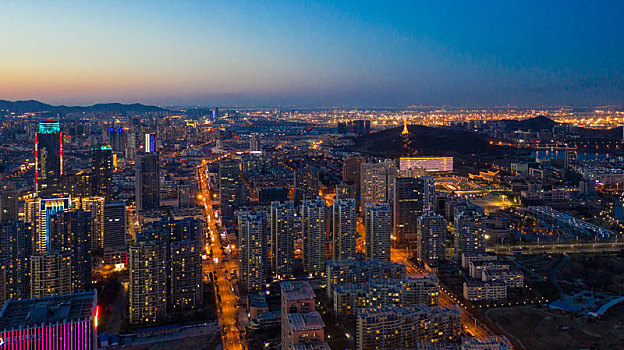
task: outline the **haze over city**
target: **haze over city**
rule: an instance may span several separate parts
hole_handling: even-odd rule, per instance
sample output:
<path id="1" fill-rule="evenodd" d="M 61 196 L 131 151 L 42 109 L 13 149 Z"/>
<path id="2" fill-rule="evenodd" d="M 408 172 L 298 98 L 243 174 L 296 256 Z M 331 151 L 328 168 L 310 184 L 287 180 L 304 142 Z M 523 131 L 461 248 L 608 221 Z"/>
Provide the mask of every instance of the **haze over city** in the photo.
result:
<path id="1" fill-rule="evenodd" d="M 0 6 L 0 77 L 0 97 L 11 100 L 37 99 L 52 104 L 84 105 L 105 102 L 139 102 L 159 105 L 296 106 L 407 106 L 411 105 L 488 107 L 493 106 L 578 106 L 621 105 L 624 98 L 624 41 L 623 4 L 619 1 L 530 1 L 512 2 L 490 1 L 465 2 L 373 1 L 209 1 L 107 1 L 63 1 L 7 1 Z"/>

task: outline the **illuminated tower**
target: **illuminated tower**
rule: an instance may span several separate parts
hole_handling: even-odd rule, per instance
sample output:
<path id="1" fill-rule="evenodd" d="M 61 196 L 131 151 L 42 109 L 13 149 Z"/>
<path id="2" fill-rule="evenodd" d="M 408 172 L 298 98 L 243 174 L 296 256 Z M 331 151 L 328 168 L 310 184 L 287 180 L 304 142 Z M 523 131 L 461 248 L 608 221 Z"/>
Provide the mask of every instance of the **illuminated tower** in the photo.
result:
<path id="1" fill-rule="evenodd" d="M 38 131 L 35 136 L 35 179 L 37 194 L 41 197 L 49 196 L 59 194 L 60 188 L 60 180 L 63 173 L 63 152 L 62 133 L 60 129 L 59 119 L 46 119 L 39 122 Z"/>
<path id="2" fill-rule="evenodd" d="M 139 153 L 136 155 L 135 172 L 135 183 L 136 207 L 139 211 L 156 208 L 160 206 L 160 169 L 159 156 L 158 152 L 154 152 L 150 153 Z"/>
<path id="3" fill-rule="evenodd" d="M 407 123 L 405 118 L 403 121 L 404 124 L 403 129 L 401 133 L 403 135 L 408 135 L 409 133 Z"/>
<path id="4" fill-rule="evenodd" d="M 275 201 L 271 203 L 270 214 L 271 250 L 271 260 L 273 270 L 277 279 L 282 279 L 292 277 L 292 268 L 294 264 L 294 225 L 295 207 L 292 201 L 287 201 L 283 203 Z"/>
<path id="5" fill-rule="evenodd" d="M 419 217 L 418 222 L 418 261 L 436 261 L 445 259 L 445 252 L 446 248 L 445 244 L 446 240 L 446 222 L 443 216 L 430 212 L 428 212 Z"/>

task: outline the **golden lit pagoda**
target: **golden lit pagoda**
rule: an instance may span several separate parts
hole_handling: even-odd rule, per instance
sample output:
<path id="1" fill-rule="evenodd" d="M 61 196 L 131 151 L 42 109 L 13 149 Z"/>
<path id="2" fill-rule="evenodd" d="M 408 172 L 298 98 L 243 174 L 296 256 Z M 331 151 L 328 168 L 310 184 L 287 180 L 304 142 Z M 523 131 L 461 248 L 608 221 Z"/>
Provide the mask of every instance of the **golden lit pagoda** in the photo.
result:
<path id="1" fill-rule="evenodd" d="M 401 133 L 402 135 L 406 135 L 409 134 L 408 128 L 407 125 L 406 119 L 404 119 L 404 125 L 403 129 Z"/>

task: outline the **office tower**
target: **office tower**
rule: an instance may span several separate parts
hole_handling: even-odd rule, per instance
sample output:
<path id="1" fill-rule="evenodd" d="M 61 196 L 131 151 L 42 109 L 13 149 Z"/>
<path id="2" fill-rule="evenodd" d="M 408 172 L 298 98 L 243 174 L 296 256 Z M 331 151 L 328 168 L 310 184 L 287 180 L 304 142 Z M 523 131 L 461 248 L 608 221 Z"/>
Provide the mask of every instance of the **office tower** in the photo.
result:
<path id="1" fill-rule="evenodd" d="M 153 152 L 151 153 L 140 153 L 136 155 L 135 174 L 135 181 L 136 207 L 138 211 L 149 209 L 158 208 L 160 205 L 160 169 L 159 156 L 158 152 Z"/>
<path id="2" fill-rule="evenodd" d="M 144 151 L 145 153 L 149 153 L 156 152 L 156 135 L 153 133 L 147 133 L 143 136 L 145 136 L 144 145 Z"/>
<path id="3" fill-rule="evenodd" d="M 73 291 L 72 276 L 72 253 L 68 250 L 59 250 L 52 252 L 47 251 L 36 253 L 30 257 L 30 277 L 31 281 L 30 290 L 30 298 L 40 298 L 60 294 L 68 294 Z"/>
<path id="4" fill-rule="evenodd" d="M 418 217 L 429 210 L 433 210 L 433 204 L 435 188 L 435 184 L 433 178 L 428 176 L 418 178 L 406 177 L 394 178 L 394 213 L 394 234 L 398 243 L 406 243 L 416 241 L 418 232 Z"/>
<path id="5" fill-rule="evenodd" d="M 195 240 L 183 240 L 170 243 L 171 280 L 170 285 L 170 304 L 174 311 L 181 311 L 199 308 L 203 303 L 202 258 L 202 245 L 201 241 Z"/>
<path id="6" fill-rule="evenodd" d="M 326 259 L 325 256 L 325 243 L 326 207 L 323 199 L 319 197 L 316 199 L 303 201 L 301 207 L 303 246 L 303 262 L 304 270 L 310 277 L 316 277 L 324 275 Z"/>
<path id="7" fill-rule="evenodd" d="M 256 133 L 252 133 L 250 136 L 250 143 L 249 141 L 250 151 L 252 153 L 256 153 L 261 152 L 261 144 L 259 135 Z"/>
<path id="8" fill-rule="evenodd" d="M 124 262 L 125 264 L 127 254 L 126 233 L 126 210 L 124 201 L 114 201 L 107 203 L 104 207 L 104 223 L 103 240 L 104 258 L 105 264 L 111 264 Z"/>
<path id="9" fill-rule="evenodd" d="M 292 277 L 292 268 L 294 264 L 294 229 L 295 209 L 293 201 L 288 201 L 283 203 L 277 202 L 272 202 L 270 209 L 271 264 L 274 274 L 277 279 L 283 279 Z"/>
<path id="10" fill-rule="evenodd" d="M 390 350 L 395 349 L 419 349 L 423 343 L 434 343 L 459 341 L 462 328 L 459 309 L 455 306 L 428 307 L 423 305 L 418 306 L 402 307 L 391 306 L 371 307 L 362 309 L 358 312 L 356 326 L 356 346 L 357 350 L 376 349 Z"/>
<path id="11" fill-rule="evenodd" d="M 34 201 L 38 204 L 35 210 L 36 214 L 36 219 L 35 252 L 41 252 L 46 250 L 50 250 L 50 217 L 55 214 L 61 212 L 71 209 L 71 202 L 69 198 L 48 198 L 46 199 L 37 199 Z"/>
<path id="12" fill-rule="evenodd" d="M 389 204 L 385 203 L 379 204 L 367 204 L 365 211 L 365 233 L 366 255 L 369 260 L 375 258 L 381 261 L 390 261 L 391 235 L 391 214 Z"/>
<path id="13" fill-rule="evenodd" d="M 394 179 L 397 174 L 397 168 L 395 162 L 391 160 L 383 160 L 385 161 L 374 163 L 361 163 L 361 204 L 363 211 L 367 204 L 371 203 L 375 204 L 380 203 L 388 203 L 392 202 L 393 198 Z"/>
<path id="14" fill-rule="evenodd" d="M 177 187 L 177 191 L 178 207 L 190 207 L 194 206 L 194 197 L 191 185 L 189 184 L 178 184 Z"/>
<path id="15" fill-rule="evenodd" d="M 123 128 L 121 127 L 118 128 L 110 127 L 107 132 L 108 140 L 108 144 L 112 146 L 111 149 L 116 153 L 120 153 L 124 152 L 127 144 L 127 134 Z"/>
<path id="16" fill-rule="evenodd" d="M 455 216 L 455 251 L 456 259 L 462 260 L 461 259 L 462 254 L 481 254 L 485 253 L 486 246 L 485 241 L 485 217 L 475 210 L 466 210 Z"/>
<path id="17" fill-rule="evenodd" d="M 333 258 L 337 260 L 344 259 L 354 258 L 356 253 L 356 240 L 357 236 L 356 227 L 356 211 L 357 211 L 354 199 L 338 199 L 333 202 L 332 209 L 332 222 L 333 244 Z"/>
<path id="18" fill-rule="evenodd" d="M 446 221 L 443 216 L 431 212 L 427 212 L 419 217 L 418 222 L 418 261 L 433 262 L 445 259 L 446 247 Z"/>
<path id="19" fill-rule="evenodd" d="M 70 251 L 72 264 L 72 289 L 74 291 L 91 289 L 92 273 L 91 261 L 92 253 L 91 231 L 92 227 L 91 214 L 92 213 L 80 209 L 69 212 L 58 212 L 50 217 L 50 236 L 49 251 Z"/>
<path id="20" fill-rule="evenodd" d="M 47 119 L 39 121 L 38 131 L 35 135 L 35 179 L 37 194 L 41 197 L 45 197 L 60 194 L 60 181 L 63 174 L 63 144 L 59 121 L 58 119 Z"/>
<path id="21" fill-rule="evenodd" d="M 0 312 L 0 339 L 4 345 L 0 345 L 4 349 L 63 349 L 88 350 L 97 349 L 97 331 L 99 312 L 97 304 L 97 294 L 95 290 L 87 292 L 53 296 L 49 297 L 9 301 Z"/>
<path id="22" fill-rule="evenodd" d="M 112 151 L 111 146 L 103 145 L 91 148 L 91 173 L 92 195 L 104 197 L 107 202 L 111 199 L 111 183 L 113 166 L 112 163 Z"/>
<path id="23" fill-rule="evenodd" d="M 8 222 L 0 223 L 0 269 L 4 268 L 4 273 L 0 272 L 0 303 L 2 305 L 9 299 L 17 299 L 28 298 L 29 294 L 28 287 L 29 283 L 28 276 L 29 269 L 28 262 L 29 251 L 30 245 L 28 241 L 31 237 L 23 221 L 12 221 Z"/>
<path id="24" fill-rule="evenodd" d="M 220 209 L 223 220 L 229 223 L 233 223 L 235 210 L 239 207 L 242 202 L 242 196 L 240 174 L 240 161 L 236 159 L 224 159 L 220 161 L 219 168 Z"/>
<path id="25" fill-rule="evenodd" d="M 0 193 L 0 223 L 10 222 L 13 221 L 18 220 L 19 212 L 19 204 L 18 195 L 16 192 L 7 190 Z"/>
<path id="26" fill-rule="evenodd" d="M 130 324 L 135 325 L 156 324 L 165 320 L 167 307 L 167 249 L 165 241 L 141 241 L 133 244 L 129 248 L 129 278 L 130 282 L 129 295 L 129 310 Z"/>
<path id="27" fill-rule="evenodd" d="M 262 211 L 255 212 L 245 211 L 241 211 L 237 212 L 238 220 L 239 252 L 239 277 L 242 288 L 250 292 L 255 291 L 263 291 L 265 288 L 266 272 L 270 265 L 268 259 L 266 246 L 268 233 L 268 225 L 266 212 Z"/>
<path id="28" fill-rule="evenodd" d="M 294 199 L 296 204 L 299 204 L 302 200 L 307 199 L 312 199 L 316 198 L 319 194 L 319 172 L 311 167 L 305 167 L 295 171 L 294 176 Z"/>

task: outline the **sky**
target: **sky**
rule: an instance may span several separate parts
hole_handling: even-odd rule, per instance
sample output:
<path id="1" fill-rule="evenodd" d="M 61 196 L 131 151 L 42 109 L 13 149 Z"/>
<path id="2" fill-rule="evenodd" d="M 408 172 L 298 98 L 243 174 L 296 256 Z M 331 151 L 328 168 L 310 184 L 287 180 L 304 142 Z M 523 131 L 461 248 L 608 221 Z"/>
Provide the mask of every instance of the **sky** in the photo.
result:
<path id="1" fill-rule="evenodd" d="M 16 100 L 35 99 L 54 104 L 86 105 L 103 102 L 138 102 L 161 105 L 245 106 L 483 106 L 573 106 L 624 105 L 624 1 L 601 0 L 531 1 L 444 1 L 369 1 L 227 0 L 193 1 L 136 0 L 132 1 L 69 1 L 1 0 L 0 5 L 0 99 Z"/>

